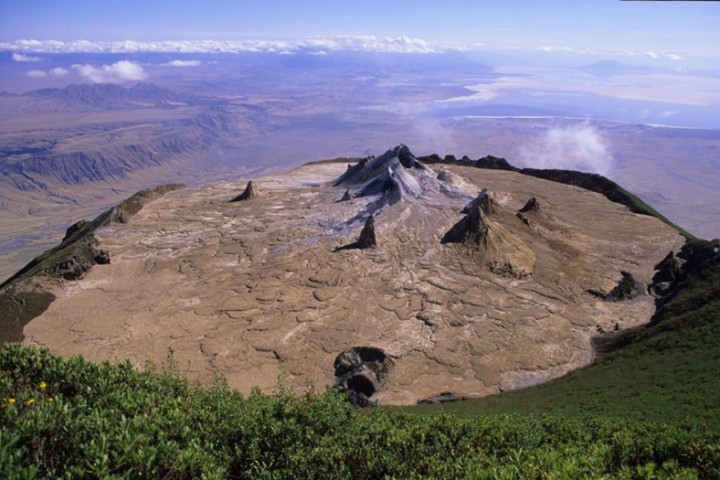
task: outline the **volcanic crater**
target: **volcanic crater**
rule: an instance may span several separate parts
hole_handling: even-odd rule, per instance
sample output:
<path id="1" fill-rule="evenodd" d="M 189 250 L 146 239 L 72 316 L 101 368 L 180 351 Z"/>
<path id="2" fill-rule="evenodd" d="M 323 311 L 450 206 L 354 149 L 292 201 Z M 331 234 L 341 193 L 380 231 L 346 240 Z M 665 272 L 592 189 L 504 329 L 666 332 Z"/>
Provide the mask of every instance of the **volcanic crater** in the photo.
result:
<path id="1" fill-rule="evenodd" d="M 254 386 L 272 392 L 281 374 L 295 390 L 341 383 L 385 404 L 408 404 L 449 391 L 464 396 L 480 396 L 540 383 L 593 361 L 592 337 L 598 329 L 627 328 L 647 322 L 654 311 L 653 297 L 645 293 L 624 301 L 610 301 L 588 292 L 611 292 L 628 271 L 640 284 L 650 284 L 654 265 L 685 242 L 675 230 L 654 217 L 634 213 L 600 194 L 511 171 L 423 163 L 403 144 L 381 155 L 350 162 L 317 162 L 279 175 L 221 183 L 173 191 L 149 203 L 125 223 L 105 226 L 95 232 L 99 250 L 110 253 L 111 263 L 95 266 L 77 281 L 48 281 L 46 287 L 56 297 L 47 310 L 24 326 L 25 342 L 49 347 L 56 354 L 81 354 L 92 360 L 128 358 L 141 369 L 150 357 L 160 363 L 171 349 L 181 371 L 193 379 L 210 382 L 215 372 L 222 373 L 233 387 L 247 394 Z M 363 248 L 341 248 L 357 242 Z"/>

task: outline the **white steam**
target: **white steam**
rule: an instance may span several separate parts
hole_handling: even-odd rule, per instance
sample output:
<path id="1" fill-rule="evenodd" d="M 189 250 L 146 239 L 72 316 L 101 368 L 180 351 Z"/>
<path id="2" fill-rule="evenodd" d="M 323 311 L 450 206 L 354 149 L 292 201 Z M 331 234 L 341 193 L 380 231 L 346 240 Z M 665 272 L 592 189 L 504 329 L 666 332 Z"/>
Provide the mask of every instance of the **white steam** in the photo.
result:
<path id="1" fill-rule="evenodd" d="M 77 70 L 79 74 L 86 78 L 93 83 L 105 83 L 129 81 L 139 81 L 144 80 L 147 76 L 141 65 L 127 60 L 122 60 L 110 65 L 104 65 L 97 67 L 88 64 L 80 65 L 73 65 L 73 68 Z"/>
<path id="2" fill-rule="evenodd" d="M 527 145 L 520 147 L 519 155 L 522 163 L 529 167 L 536 168 L 546 168 L 569 169 L 608 175 L 612 171 L 613 163 L 613 158 L 610 152 L 609 142 L 599 130 L 586 122 L 582 124 L 550 128 Z"/>

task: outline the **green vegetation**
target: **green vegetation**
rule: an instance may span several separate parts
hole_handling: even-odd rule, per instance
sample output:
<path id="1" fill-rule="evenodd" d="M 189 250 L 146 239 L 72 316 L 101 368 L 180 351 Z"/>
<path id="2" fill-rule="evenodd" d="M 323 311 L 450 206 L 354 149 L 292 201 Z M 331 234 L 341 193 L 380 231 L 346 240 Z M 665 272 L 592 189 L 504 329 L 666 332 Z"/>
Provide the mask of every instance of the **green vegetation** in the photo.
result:
<path id="1" fill-rule="evenodd" d="M 25 345 L 9 344 L 0 349 L 0 395 L 2 414 L 0 429 L 0 478 L 351 478 L 573 478 L 701 478 L 720 477 L 720 434 L 713 428 L 696 422 L 673 424 L 650 423 L 637 419 L 621 422 L 599 418 L 567 419 L 542 415 L 486 415 L 465 419 L 444 415 L 409 415 L 384 409 L 356 410 L 337 392 L 295 396 L 282 389 L 273 397 L 257 393 L 245 398 L 229 389 L 221 379 L 208 389 L 191 385 L 173 373 L 172 364 L 162 373 L 136 372 L 127 361 L 118 365 L 90 363 L 78 357 L 63 359 Z"/>

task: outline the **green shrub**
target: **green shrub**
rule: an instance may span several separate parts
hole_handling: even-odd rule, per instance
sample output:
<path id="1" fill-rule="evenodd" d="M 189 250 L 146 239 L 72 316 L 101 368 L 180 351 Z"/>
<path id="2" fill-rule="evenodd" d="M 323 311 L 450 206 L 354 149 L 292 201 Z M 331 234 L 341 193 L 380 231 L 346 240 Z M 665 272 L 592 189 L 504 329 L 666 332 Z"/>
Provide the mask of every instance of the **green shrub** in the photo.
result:
<path id="1" fill-rule="evenodd" d="M 210 389 L 189 384 L 168 367 L 160 374 L 135 371 L 128 362 L 94 364 L 79 357 L 61 358 L 31 347 L 11 343 L 0 348 L 0 401 L 3 407 L 0 428 L 0 478 L 401 478 L 720 478 L 720 439 L 716 430 L 701 423 L 650 423 L 631 418 L 622 423 L 600 417 L 576 419 L 542 415 L 476 415 L 466 418 L 439 414 L 417 415 L 379 408 L 356 410 L 336 391 L 295 396 L 282 388 L 273 397 L 256 392 L 246 398 L 231 390 L 221 378 Z"/>

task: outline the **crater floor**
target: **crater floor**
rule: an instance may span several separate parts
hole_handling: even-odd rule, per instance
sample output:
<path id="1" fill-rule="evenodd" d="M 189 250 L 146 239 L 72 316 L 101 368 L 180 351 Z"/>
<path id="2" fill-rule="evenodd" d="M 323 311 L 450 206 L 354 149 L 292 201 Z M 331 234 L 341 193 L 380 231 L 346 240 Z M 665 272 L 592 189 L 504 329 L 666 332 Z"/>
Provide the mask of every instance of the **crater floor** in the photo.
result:
<path id="1" fill-rule="evenodd" d="M 84 279 L 54 287 L 57 300 L 24 328 L 25 342 L 47 346 L 56 354 L 81 354 L 93 360 L 128 358 L 140 368 L 150 359 L 160 364 L 171 349 L 182 373 L 208 383 L 216 371 L 226 376 L 231 386 L 247 394 L 253 386 L 272 392 L 282 372 L 288 385 L 301 391 L 311 384 L 320 389 L 334 381 L 333 361 L 339 353 L 356 346 L 378 347 L 393 358 L 395 365 L 385 389 L 373 398 L 387 404 L 407 404 L 446 391 L 478 396 L 546 381 L 592 361 L 591 339 L 598 325 L 606 330 L 631 327 L 648 321 L 654 310 L 653 298 L 647 295 L 627 302 L 606 302 L 586 290 L 610 291 L 626 270 L 642 281 L 649 282 L 654 264 L 683 244 L 683 238 L 659 220 L 634 213 L 596 193 L 511 172 L 436 165 L 426 170 L 426 178 L 441 177 L 451 188 L 446 191 L 422 188 L 377 211 L 378 194 L 338 202 L 346 189 L 333 183 L 348 167 L 343 163 L 319 163 L 255 180 L 261 196 L 245 202 L 228 202 L 244 190 L 247 179 L 173 192 L 148 205 L 127 224 L 111 225 L 97 232 L 102 248 L 109 251 L 113 263 L 94 267 Z M 485 267 L 482 251 L 460 244 L 441 244 L 442 236 L 463 217 L 459 211 L 485 187 L 501 207 L 514 214 L 497 219 L 510 236 L 530 247 L 536 257 L 532 274 L 522 278 L 499 275 Z M 361 213 L 374 211 L 377 248 L 334 250 L 355 240 L 362 227 Z M 526 224 L 513 216 L 532 197 L 536 197 L 544 214 Z"/>

